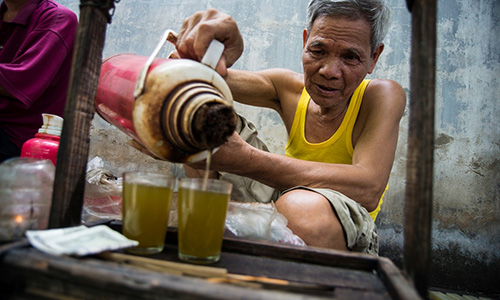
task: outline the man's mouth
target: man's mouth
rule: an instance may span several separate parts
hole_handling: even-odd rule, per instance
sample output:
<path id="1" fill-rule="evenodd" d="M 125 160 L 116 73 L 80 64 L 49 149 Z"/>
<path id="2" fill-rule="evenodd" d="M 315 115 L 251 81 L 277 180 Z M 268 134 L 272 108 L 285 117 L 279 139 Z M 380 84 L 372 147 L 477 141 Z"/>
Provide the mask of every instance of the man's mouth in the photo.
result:
<path id="1" fill-rule="evenodd" d="M 339 90 L 331 87 L 329 87 L 325 86 L 320 84 L 317 84 L 318 88 L 320 89 L 328 92 L 332 92 L 337 90 Z"/>

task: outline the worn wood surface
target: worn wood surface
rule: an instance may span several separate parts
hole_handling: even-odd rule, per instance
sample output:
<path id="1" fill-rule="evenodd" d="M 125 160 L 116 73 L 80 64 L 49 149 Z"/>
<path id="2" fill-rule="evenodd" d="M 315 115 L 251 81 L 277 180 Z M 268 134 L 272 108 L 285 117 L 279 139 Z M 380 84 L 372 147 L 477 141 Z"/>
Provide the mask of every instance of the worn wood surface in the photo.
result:
<path id="1" fill-rule="evenodd" d="M 436 14 L 437 0 L 412 0 L 408 2 L 412 17 L 412 37 L 410 87 L 410 102 L 406 193 L 405 205 L 404 244 L 404 270 L 411 278 L 421 296 L 427 298 L 428 275 L 430 263 L 431 243 L 433 175 L 434 127 L 435 74 L 436 58 Z"/>
<path id="2" fill-rule="evenodd" d="M 94 103 L 99 77 L 106 30 L 107 18 L 105 11 L 98 7 L 88 6 L 81 6 L 79 22 L 75 39 L 75 47 L 68 93 L 68 100 L 65 108 L 64 121 L 57 160 L 54 188 L 49 224 L 50 228 L 66 227 L 80 224 L 85 184 L 85 175 L 89 149 L 89 139 L 91 122 L 94 115 Z"/>
<path id="3" fill-rule="evenodd" d="M 253 286 L 212 282 L 196 276 L 183 276 L 138 268 L 131 264 L 107 260 L 97 256 L 82 258 L 49 255 L 20 243 L 6 251 L 0 258 L 0 287 L 4 295 L 8 295 L 9 299 L 31 299 L 30 297 L 50 299 L 294 299 L 420 299 L 417 293 L 390 260 L 358 254 L 353 254 L 316 248 L 287 246 L 269 243 L 225 238 L 221 260 L 211 267 L 225 269 L 232 274 L 257 276 L 284 280 L 309 286 L 313 284 L 330 287 L 326 289 L 316 290 L 290 286 L 293 288 L 262 285 Z M 168 232 L 165 251 L 147 258 L 178 263 L 175 232 Z M 345 265 L 354 265 L 355 269 L 335 265 L 343 259 L 349 262 Z M 306 255 L 297 255 L 302 251 Z"/>

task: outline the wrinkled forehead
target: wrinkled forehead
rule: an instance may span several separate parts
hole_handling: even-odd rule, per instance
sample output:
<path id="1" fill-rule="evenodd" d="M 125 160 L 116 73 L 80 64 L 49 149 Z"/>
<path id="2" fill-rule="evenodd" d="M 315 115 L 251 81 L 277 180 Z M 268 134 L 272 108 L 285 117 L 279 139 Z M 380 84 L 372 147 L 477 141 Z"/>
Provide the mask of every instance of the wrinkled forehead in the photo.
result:
<path id="1" fill-rule="evenodd" d="M 338 18 L 350 19 L 350 20 L 354 21 L 362 19 L 366 19 L 368 21 L 364 15 L 359 11 L 354 9 L 345 9 L 345 6 L 343 9 L 333 10 L 332 9 L 326 10 L 319 10 L 315 16 L 312 16 L 313 19 L 308 22 L 310 22 L 308 25 L 308 29 L 311 29 L 313 25 L 316 20 L 323 17 Z"/>
<path id="2" fill-rule="evenodd" d="M 339 16 L 330 16 L 327 15 L 323 16 L 316 18 L 310 30 L 307 34 L 308 41 L 312 34 L 315 38 L 319 35 L 325 38 L 332 38 L 341 37 L 351 39 L 356 39 L 370 46 L 371 34 L 371 28 L 369 22 L 363 18 L 358 18 Z"/>

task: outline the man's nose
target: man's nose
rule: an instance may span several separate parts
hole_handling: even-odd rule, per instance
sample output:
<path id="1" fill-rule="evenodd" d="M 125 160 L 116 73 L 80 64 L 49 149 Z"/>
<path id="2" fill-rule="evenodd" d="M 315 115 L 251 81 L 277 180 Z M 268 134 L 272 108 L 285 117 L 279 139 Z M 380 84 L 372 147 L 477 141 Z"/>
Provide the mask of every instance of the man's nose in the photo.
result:
<path id="1" fill-rule="evenodd" d="M 331 79 L 336 78 L 340 78 L 341 74 L 341 63 L 340 59 L 336 58 L 330 58 L 324 62 L 320 68 L 319 73 L 326 78 Z"/>

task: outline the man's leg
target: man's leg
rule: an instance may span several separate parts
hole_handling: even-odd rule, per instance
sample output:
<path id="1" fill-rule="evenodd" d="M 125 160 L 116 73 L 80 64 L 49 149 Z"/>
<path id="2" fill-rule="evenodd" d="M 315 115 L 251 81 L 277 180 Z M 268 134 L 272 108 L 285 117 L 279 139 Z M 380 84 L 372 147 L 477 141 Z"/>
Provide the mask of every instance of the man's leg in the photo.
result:
<path id="1" fill-rule="evenodd" d="M 288 227 L 297 235 L 302 238 L 307 245 L 342 250 L 347 250 L 345 234 L 343 228 L 336 215 L 329 201 L 323 195 L 309 190 L 301 189 L 296 189 L 283 194 L 276 202 L 276 207 L 279 213 L 283 214 L 288 219 Z"/>
<path id="2" fill-rule="evenodd" d="M 288 218 L 290 229 L 309 245 L 343 250 L 347 249 L 351 251 L 378 255 L 378 237 L 376 225 L 366 209 L 358 203 L 339 192 L 329 189 L 298 187 L 283 192 L 276 204 L 277 210 Z"/>

